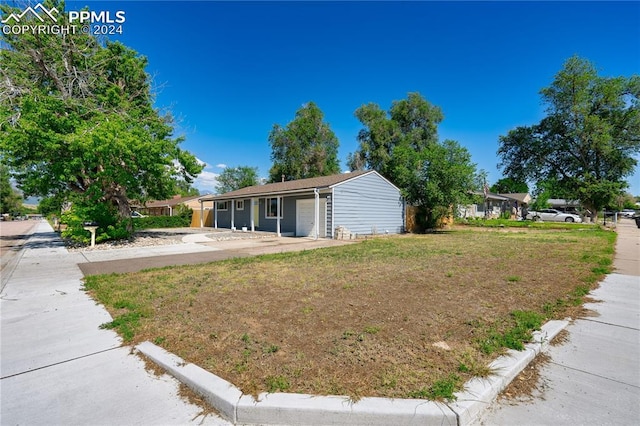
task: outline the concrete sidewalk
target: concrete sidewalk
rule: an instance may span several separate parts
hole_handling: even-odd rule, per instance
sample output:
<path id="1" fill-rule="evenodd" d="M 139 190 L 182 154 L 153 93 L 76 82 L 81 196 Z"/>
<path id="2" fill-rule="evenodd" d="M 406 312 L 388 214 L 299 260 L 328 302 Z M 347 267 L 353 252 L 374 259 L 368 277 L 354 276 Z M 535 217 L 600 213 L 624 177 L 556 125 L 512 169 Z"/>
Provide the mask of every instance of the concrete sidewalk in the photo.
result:
<path id="1" fill-rule="evenodd" d="M 617 226 L 618 235 L 614 265 L 615 273 L 608 275 L 598 288 L 589 295 L 598 302 L 586 304 L 586 308 L 594 311 L 594 315 L 577 320 L 567 327 L 568 339 L 565 343 L 550 347 L 546 352 L 551 361 L 540 369 L 542 381 L 534 398 L 521 402 L 500 400 L 492 405 L 476 423 L 487 425 L 640 425 L 640 231 L 633 221 L 622 219 Z"/>
<path id="2" fill-rule="evenodd" d="M 32 236 L 25 244 L 17 265 L 0 296 L 0 360 L 0 425 L 67 425 L 200 424 L 223 425 L 229 424 L 215 416 L 199 417 L 200 408 L 186 402 L 178 396 L 178 381 L 166 375 L 157 377 L 146 370 L 143 362 L 138 356 L 130 354 L 131 348 L 121 346 L 121 339 L 112 331 L 98 329 L 100 325 L 111 320 L 109 314 L 86 295 L 82 288 L 82 273 L 76 264 L 85 261 L 80 254 L 68 252 L 46 221 L 38 224 Z"/>

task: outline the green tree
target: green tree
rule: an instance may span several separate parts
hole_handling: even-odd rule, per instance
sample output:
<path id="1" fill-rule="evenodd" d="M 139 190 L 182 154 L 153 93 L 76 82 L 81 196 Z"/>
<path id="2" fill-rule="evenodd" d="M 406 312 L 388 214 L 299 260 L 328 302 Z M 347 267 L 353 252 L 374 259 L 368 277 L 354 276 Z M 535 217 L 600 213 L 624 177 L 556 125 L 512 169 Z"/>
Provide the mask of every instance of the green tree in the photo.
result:
<path id="1" fill-rule="evenodd" d="M 508 177 L 504 177 L 500 179 L 494 184 L 490 188 L 491 193 L 525 193 L 529 192 L 529 189 L 527 183 L 523 181 L 518 181 L 512 178 Z"/>
<path id="2" fill-rule="evenodd" d="M 414 183 L 417 171 L 420 167 L 424 152 L 432 145 L 438 142 L 437 126 L 443 119 L 442 111 L 438 107 L 431 104 L 418 93 L 409 93 L 407 99 L 393 102 L 388 114 L 376 104 L 372 103 L 362 106 L 355 111 L 355 115 L 365 127 L 358 134 L 359 147 L 355 153 L 348 155 L 348 165 L 351 170 L 373 169 L 377 171 L 402 189 L 406 189 Z"/>
<path id="3" fill-rule="evenodd" d="M 456 206 L 470 203 L 474 197 L 472 191 L 475 187 L 476 175 L 476 166 L 471 160 L 471 156 L 467 149 L 461 146 L 456 141 L 446 140 L 442 143 L 432 144 L 429 149 L 425 150 L 422 163 L 416 177 L 416 183 L 408 188 L 408 198 L 413 203 L 421 207 L 420 211 L 426 228 L 431 228 L 437 225 L 437 221 L 442 218 L 456 213 Z"/>
<path id="4" fill-rule="evenodd" d="M 27 31 L 21 34 L 2 34 L 3 49 L 0 53 L 0 93 L 6 94 L 0 100 L 0 146 L 9 166 L 16 171 L 16 180 L 26 195 L 53 196 L 71 200 L 86 214 L 95 214 L 94 206 L 99 205 L 124 223 L 128 231 L 132 231 L 129 200 L 164 199 L 174 194 L 176 179 L 181 178 L 190 183 L 203 168 L 193 155 L 179 148 L 183 138 L 174 138 L 171 117 L 154 109 L 146 58 L 118 42 L 101 43 L 95 36 L 84 34 L 34 34 Z M 63 2 L 47 0 L 44 5 L 59 9 L 58 25 L 68 25 Z M 2 9 L 6 14 L 20 11 L 3 4 Z M 84 220 L 96 220 L 89 216 Z"/>
<path id="5" fill-rule="evenodd" d="M 371 103 L 357 108 L 355 115 L 365 127 L 358 134 L 359 148 L 348 157 L 348 165 L 351 170 L 373 169 L 380 173 L 400 188 L 408 202 L 420 208 L 420 217 L 425 227 L 433 227 L 440 218 L 451 213 L 456 204 L 467 202 L 476 182 L 475 164 L 471 163 L 471 158 L 467 150 L 454 141 L 447 140 L 442 143 L 438 141 L 437 125 L 443 120 L 442 110 L 431 104 L 418 93 L 409 93 L 406 100 L 394 101 L 388 113 L 383 110 L 376 104 Z"/>
<path id="6" fill-rule="evenodd" d="M 277 182 L 281 180 L 283 175 L 286 180 L 291 180 L 336 174 L 340 172 L 338 157 L 338 140 L 328 123 L 324 122 L 324 115 L 314 102 L 309 102 L 297 111 L 294 119 L 285 127 L 275 124 L 270 132 L 269 139 L 272 150 L 271 158 L 273 162 L 270 172 L 270 182 Z"/>
<path id="7" fill-rule="evenodd" d="M 22 197 L 13 187 L 11 183 L 11 177 L 10 172 L 7 166 L 0 161 L 0 214 L 11 214 L 19 212 L 21 210 L 22 202 Z"/>
<path id="8" fill-rule="evenodd" d="M 176 179 L 176 188 L 174 192 L 176 194 L 178 194 L 184 197 L 193 196 L 199 196 L 200 192 L 197 188 L 193 187 L 190 183 L 182 179 Z"/>
<path id="9" fill-rule="evenodd" d="M 242 166 L 236 167 L 226 167 L 216 179 L 217 180 L 216 191 L 220 194 L 233 191 L 250 186 L 258 185 L 258 170 L 256 167 Z"/>
<path id="10" fill-rule="evenodd" d="M 624 179 L 632 174 L 637 161 L 634 157 L 640 150 L 640 76 L 610 78 L 598 76 L 595 68 L 590 62 L 575 56 L 566 61 L 550 86 L 541 90 L 542 100 L 546 105 L 547 116 L 538 124 L 527 127 L 519 127 L 500 137 L 499 155 L 501 168 L 506 171 L 508 176 L 518 180 L 553 181 L 553 197 L 580 200 L 582 204 L 595 215 L 624 191 L 627 185 Z"/>

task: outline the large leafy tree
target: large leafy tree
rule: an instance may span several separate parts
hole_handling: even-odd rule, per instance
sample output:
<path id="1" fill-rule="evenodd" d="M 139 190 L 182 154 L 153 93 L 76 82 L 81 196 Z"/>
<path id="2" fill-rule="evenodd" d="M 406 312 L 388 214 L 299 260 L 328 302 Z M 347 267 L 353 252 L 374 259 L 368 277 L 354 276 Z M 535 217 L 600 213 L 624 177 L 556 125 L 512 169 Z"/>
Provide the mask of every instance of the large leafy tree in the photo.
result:
<path id="1" fill-rule="evenodd" d="M 21 209 L 23 199 L 21 195 L 14 189 L 11 183 L 9 170 L 8 167 L 0 162 L 0 214 L 9 214 L 19 212 Z"/>
<path id="2" fill-rule="evenodd" d="M 258 185 L 258 171 L 256 167 L 242 166 L 236 167 L 226 167 L 216 179 L 217 180 L 216 191 L 220 194 L 233 191 L 250 186 Z"/>
<path id="3" fill-rule="evenodd" d="M 355 115 L 365 127 L 358 134 L 359 147 L 355 152 L 349 155 L 348 164 L 351 170 L 370 169 L 376 170 L 399 187 L 409 203 L 421 208 L 420 213 L 424 226 L 431 227 L 435 225 L 438 219 L 450 213 L 452 206 L 468 201 L 475 186 L 476 178 L 476 169 L 467 150 L 456 142 L 448 140 L 441 143 L 438 139 L 437 126 L 443 119 L 442 110 L 430 103 L 418 93 L 409 93 L 407 99 L 393 102 L 388 114 L 376 104 L 370 103 L 357 109 Z"/>
<path id="4" fill-rule="evenodd" d="M 270 172 L 270 182 L 280 181 L 284 175 L 285 180 L 291 180 L 330 175 L 339 173 L 338 147 L 339 143 L 337 138 L 328 123 L 324 122 L 324 115 L 314 102 L 309 102 L 297 111 L 293 120 L 285 127 L 275 124 L 270 132 L 269 139 L 272 150 L 271 158 L 273 162 Z"/>
<path id="5" fill-rule="evenodd" d="M 490 187 L 490 191 L 494 193 L 525 193 L 529 192 L 529 189 L 527 183 L 523 181 L 519 181 L 509 177 L 503 177 Z"/>
<path id="6" fill-rule="evenodd" d="M 519 127 L 500 137 L 499 155 L 501 160 L 500 165 L 508 176 L 520 180 L 530 180 L 536 182 L 553 182 L 554 196 L 578 200 L 595 215 L 628 187 L 625 178 L 632 174 L 637 161 L 634 157 L 640 150 L 640 77 L 600 77 L 592 64 L 584 59 L 574 56 L 566 61 L 563 68 L 558 72 L 550 86 L 541 90 L 542 101 L 547 105 L 547 116 L 539 123 L 532 126 Z"/>
<path id="7" fill-rule="evenodd" d="M 3 48 L 0 54 L 0 145 L 5 162 L 16 172 L 15 177 L 25 194 L 69 199 L 77 205 L 93 206 L 85 212 L 110 210 L 111 217 L 130 218 L 129 200 L 162 199 L 173 195 L 178 177 L 190 183 L 202 168 L 193 155 L 180 148 L 181 138 L 174 137 L 171 117 L 154 109 L 146 58 L 118 42 L 101 43 L 96 37 L 78 32 L 74 34 L 34 34 L 26 31 L 22 34 L 2 34 Z M 58 25 L 68 25 L 63 2 L 45 1 L 45 6 L 59 9 Z M 17 11 L 4 4 L 1 8 L 5 14 Z M 103 206 L 102 210 L 93 208 L 98 205 Z"/>

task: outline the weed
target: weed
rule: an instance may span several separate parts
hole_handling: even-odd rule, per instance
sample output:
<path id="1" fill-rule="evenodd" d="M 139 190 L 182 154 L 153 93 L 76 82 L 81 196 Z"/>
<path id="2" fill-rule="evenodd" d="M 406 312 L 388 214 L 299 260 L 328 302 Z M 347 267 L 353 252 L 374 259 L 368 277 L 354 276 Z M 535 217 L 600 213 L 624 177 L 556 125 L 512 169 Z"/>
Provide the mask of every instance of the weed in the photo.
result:
<path id="1" fill-rule="evenodd" d="M 509 276 L 508 278 L 507 276 L 507 281 L 510 282 L 517 282 L 521 280 L 521 277 L 517 276 Z"/>
<path id="2" fill-rule="evenodd" d="M 524 343 L 530 341 L 532 331 L 540 328 L 544 318 L 541 314 L 530 311 L 514 311 L 510 314 L 514 324 L 503 332 L 498 332 L 495 328 L 491 328 L 488 332 L 486 337 L 480 341 L 480 350 L 484 353 L 489 355 L 498 352 L 504 348 L 519 350 L 524 350 Z"/>
<path id="3" fill-rule="evenodd" d="M 128 309 L 133 311 L 137 308 L 136 304 L 128 300 L 119 300 L 114 303 L 114 308 L 119 309 Z"/>
<path id="4" fill-rule="evenodd" d="M 462 353 L 458 368 L 458 371 L 464 373 L 468 373 L 473 376 L 478 377 L 487 377 L 494 373 L 491 368 L 487 366 L 484 362 L 473 357 L 473 356 L 469 351 Z"/>
<path id="5" fill-rule="evenodd" d="M 279 346 L 275 345 L 272 344 L 263 349 L 263 351 L 265 354 L 274 353 L 278 351 L 279 350 Z"/>
<path id="6" fill-rule="evenodd" d="M 279 391 L 286 391 L 290 388 L 290 384 L 287 378 L 281 375 L 276 376 L 270 376 L 266 377 L 265 382 L 266 387 L 268 392 L 272 393 Z"/>
<path id="7" fill-rule="evenodd" d="M 371 334 L 376 334 L 380 331 L 380 327 L 376 326 L 368 326 L 364 328 L 364 333 Z"/>
<path id="8" fill-rule="evenodd" d="M 156 337 L 153 342 L 157 345 L 160 345 L 166 341 L 166 337 Z"/>
<path id="9" fill-rule="evenodd" d="M 111 322 L 105 323 L 100 326 L 101 329 L 114 329 L 118 331 L 122 336 L 124 341 L 128 342 L 132 340 L 135 334 L 135 330 L 139 325 L 141 314 L 137 312 L 131 312 L 124 314 L 117 317 Z"/>
<path id="10" fill-rule="evenodd" d="M 423 388 L 417 391 L 409 392 L 408 397 L 411 398 L 424 398 L 432 400 L 456 400 L 455 392 L 461 389 L 462 379 L 457 374 L 452 373 L 444 379 L 437 380 L 428 388 Z"/>

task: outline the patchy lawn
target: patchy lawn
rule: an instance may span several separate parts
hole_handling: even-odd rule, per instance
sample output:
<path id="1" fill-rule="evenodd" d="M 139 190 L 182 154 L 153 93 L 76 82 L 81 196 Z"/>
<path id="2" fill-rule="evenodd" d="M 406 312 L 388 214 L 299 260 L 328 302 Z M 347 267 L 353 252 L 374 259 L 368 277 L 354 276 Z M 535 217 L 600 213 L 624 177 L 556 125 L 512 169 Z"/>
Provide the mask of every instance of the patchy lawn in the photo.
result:
<path id="1" fill-rule="evenodd" d="M 86 285 L 91 295 L 105 305 L 115 320 L 104 327 L 117 329 L 127 342 L 134 344 L 147 339 L 237 385 L 245 393 L 255 394 L 264 391 L 363 396 L 446 398 L 472 376 L 489 374 L 485 366 L 506 347 L 517 347 L 542 320 L 574 313 L 586 293 L 610 270 L 616 233 L 590 227 L 570 230 L 462 230 L 417 236 L 382 237 L 347 246 L 231 260 L 206 265 L 175 267 L 128 274 L 87 277 Z"/>

